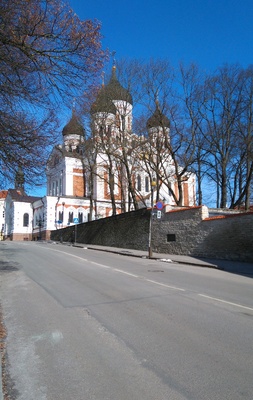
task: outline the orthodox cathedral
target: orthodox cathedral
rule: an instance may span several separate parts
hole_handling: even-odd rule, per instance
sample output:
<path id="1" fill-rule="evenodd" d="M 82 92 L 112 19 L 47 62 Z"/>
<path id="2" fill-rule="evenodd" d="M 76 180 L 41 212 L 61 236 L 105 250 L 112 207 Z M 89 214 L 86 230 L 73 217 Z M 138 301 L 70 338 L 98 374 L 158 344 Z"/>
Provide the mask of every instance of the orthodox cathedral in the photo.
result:
<path id="1" fill-rule="evenodd" d="M 175 201 L 168 187 L 173 188 L 175 194 L 178 190 L 177 183 L 175 177 L 175 167 L 171 158 L 165 148 L 154 156 L 154 160 L 160 159 L 161 167 L 170 183 L 166 185 L 162 182 L 155 182 L 154 169 L 149 170 L 146 156 L 145 147 L 150 151 L 150 146 L 154 146 L 158 139 L 166 137 L 169 141 L 170 131 L 170 123 L 167 117 L 162 114 L 157 101 L 155 113 L 147 120 L 147 133 L 150 140 L 145 142 L 145 137 L 140 138 L 132 132 L 132 117 L 133 102 L 131 94 L 121 85 L 116 76 L 116 68 L 114 65 L 109 83 L 102 86 L 91 108 L 92 132 L 92 137 L 87 141 L 84 128 L 74 110 L 69 121 L 62 131 L 62 143 L 54 147 L 48 160 L 46 169 L 47 183 L 47 195 L 41 198 L 26 195 L 24 189 L 24 177 L 21 170 L 16 175 L 15 189 L 0 192 L 1 239 L 28 240 L 49 239 L 51 231 L 68 226 L 86 222 L 143 207 L 151 207 L 157 200 L 162 200 L 164 204 L 175 205 Z M 195 175 L 188 172 L 183 181 L 183 206 L 195 206 Z"/>

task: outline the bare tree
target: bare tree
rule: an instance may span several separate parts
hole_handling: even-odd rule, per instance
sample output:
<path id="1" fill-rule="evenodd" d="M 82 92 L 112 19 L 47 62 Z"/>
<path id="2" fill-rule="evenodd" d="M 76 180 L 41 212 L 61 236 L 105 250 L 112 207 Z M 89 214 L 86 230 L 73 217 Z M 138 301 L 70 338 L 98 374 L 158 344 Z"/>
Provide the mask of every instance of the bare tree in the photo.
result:
<path id="1" fill-rule="evenodd" d="M 191 169 L 194 159 L 194 148 L 193 134 L 195 134 L 196 124 L 194 118 L 189 117 L 190 108 L 187 102 L 189 100 L 186 96 L 186 85 L 189 84 L 189 78 L 185 76 L 187 71 L 181 68 L 181 80 L 175 80 L 175 71 L 167 61 L 160 60 L 156 61 L 152 60 L 142 68 L 141 74 L 144 103 L 153 115 L 148 121 L 148 140 L 145 146 L 148 155 L 145 159 L 147 164 L 147 173 L 150 169 L 157 184 L 156 188 L 157 200 L 159 199 L 159 193 L 162 184 L 166 186 L 176 205 L 183 205 L 184 199 L 184 192 L 183 188 L 186 182 L 190 177 L 191 173 Z M 156 110 L 153 109 L 156 102 Z"/>
<path id="2" fill-rule="evenodd" d="M 204 122 L 205 120 L 203 129 L 206 133 L 205 138 L 206 148 L 209 154 L 206 161 L 210 168 L 208 173 L 210 178 L 216 183 L 217 191 L 217 207 L 226 208 L 231 198 L 228 193 L 231 192 L 231 187 L 235 187 L 239 169 L 235 168 L 240 157 L 241 150 L 238 138 L 238 127 L 243 109 L 243 83 L 244 81 L 241 68 L 238 65 L 232 66 L 225 65 L 217 70 L 215 74 L 206 79 L 206 97 L 202 115 Z"/>
<path id="3" fill-rule="evenodd" d="M 238 185 L 234 184 L 233 196 L 231 196 L 231 207 L 237 207 L 243 204 L 246 210 L 250 209 L 251 188 L 253 172 L 253 68 L 251 66 L 242 73 L 243 86 L 242 101 L 242 113 L 240 114 L 240 118 L 238 126 L 238 152 L 240 156 L 240 160 L 237 160 L 236 167 L 237 174 L 236 175 Z"/>
<path id="4" fill-rule="evenodd" d="M 101 48 L 100 24 L 95 21 L 81 21 L 64 0 L 32 0 L 28 2 L 23 0 L 0 0 L 0 60 L 1 64 L 0 81 L 0 103 L 1 107 L 0 118 L 1 122 L 0 139 L 1 144 L 0 151 L 1 174 L 9 179 L 21 165 L 28 176 L 33 184 L 38 178 L 39 166 L 44 167 L 47 145 L 51 143 L 53 134 L 56 126 L 55 111 L 59 109 L 61 103 L 69 105 L 73 98 L 82 94 L 84 89 L 92 86 L 101 68 L 105 55 Z"/>

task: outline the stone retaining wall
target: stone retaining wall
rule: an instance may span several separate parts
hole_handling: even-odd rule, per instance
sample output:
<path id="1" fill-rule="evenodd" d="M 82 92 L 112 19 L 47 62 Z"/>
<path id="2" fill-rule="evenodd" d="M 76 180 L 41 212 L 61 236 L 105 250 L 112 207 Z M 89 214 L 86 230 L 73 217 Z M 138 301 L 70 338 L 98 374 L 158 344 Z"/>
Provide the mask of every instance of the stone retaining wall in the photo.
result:
<path id="1" fill-rule="evenodd" d="M 231 214 L 208 218 L 208 207 L 202 206 L 168 212 L 164 214 L 160 222 L 157 220 L 154 224 L 154 242 L 153 246 L 154 250 L 162 253 L 187 255 L 191 255 L 197 257 L 236 260 L 253 262 L 253 213 L 243 213 L 231 215 Z"/>
<path id="2" fill-rule="evenodd" d="M 208 208 L 203 206 L 173 210 L 166 212 L 163 209 L 161 219 L 156 219 L 156 211 L 153 218 L 152 225 L 152 248 L 154 252 L 172 254 L 189 255 L 204 258 L 215 258 L 253 262 L 253 213 L 244 213 L 232 215 L 223 215 L 209 218 Z M 51 232 L 51 240 L 66 241 L 82 243 L 134 249 L 148 251 L 149 226 L 150 210 L 144 209 L 136 211 L 77 225 Z"/>

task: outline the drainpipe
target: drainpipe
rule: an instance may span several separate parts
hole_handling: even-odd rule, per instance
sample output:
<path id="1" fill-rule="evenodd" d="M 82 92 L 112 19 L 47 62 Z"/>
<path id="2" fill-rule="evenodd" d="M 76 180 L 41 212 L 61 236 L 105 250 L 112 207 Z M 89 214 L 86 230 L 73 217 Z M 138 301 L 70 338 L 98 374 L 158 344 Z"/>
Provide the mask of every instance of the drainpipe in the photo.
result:
<path id="1" fill-rule="evenodd" d="M 60 195 L 59 197 L 58 195 L 57 200 L 55 207 L 55 225 L 56 231 L 58 229 L 57 224 L 57 206 L 59 202 L 60 198 Z"/>

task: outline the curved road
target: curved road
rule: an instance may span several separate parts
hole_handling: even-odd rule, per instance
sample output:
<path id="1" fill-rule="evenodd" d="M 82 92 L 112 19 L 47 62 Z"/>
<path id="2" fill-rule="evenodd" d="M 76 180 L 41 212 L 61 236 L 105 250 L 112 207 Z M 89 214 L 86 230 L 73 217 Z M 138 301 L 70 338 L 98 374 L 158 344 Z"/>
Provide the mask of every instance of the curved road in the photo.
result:
<path id="1" fill-rule="evenodd" d="M 37 242 L 0 242 L 0 269 L 1 303 L 7 334 L 6 345 L 8 357 L 7 370 L 8 391 L 12 400 L 179 400 L 253 400 L 253 282 L 251 278 L 212 269 L 164 263 L 160 261 L 135 258 L 80 248 Z"/>

